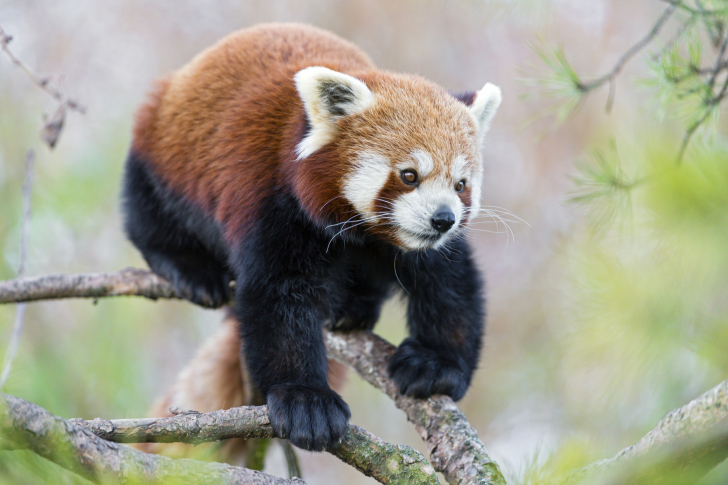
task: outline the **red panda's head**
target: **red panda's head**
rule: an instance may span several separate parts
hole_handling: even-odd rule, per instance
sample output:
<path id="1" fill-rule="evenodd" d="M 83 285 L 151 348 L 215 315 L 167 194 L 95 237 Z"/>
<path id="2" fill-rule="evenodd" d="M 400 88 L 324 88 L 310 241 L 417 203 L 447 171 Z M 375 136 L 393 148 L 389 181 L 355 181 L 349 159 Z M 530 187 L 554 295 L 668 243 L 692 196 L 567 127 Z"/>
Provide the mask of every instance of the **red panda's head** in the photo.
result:
<path id="1" fill-rule="evenodd" d="M 480 144 L 501 101 L 500 88 L 488 83 L 465 103 L 455 98 L 438 86 L 419 77 L 371 71 L 352 76 L 321 67 L 307 67 L 293 77 L 309 123 L 309 129 L 296 148 L 298 163 L 308 165 L 305 171 L 317 171 L 317 184 L 323 197 L 316 203 L 322 207 L 334 197 L 345 200 L 347 204 L 332 204 L 328 212 L 339 222 L 350 220 L 349 227 L 355 224 L 406 250 L 418 250 L 440 247 L 457 234 L 477 213 L 480 206 L 482 167 Z M 315 165 L 323 163 L 321 152 L 325 152 L 328 165 L 324 171 Z M 349 207 L 348 213 L 336 214 L 342 207 Z"/>

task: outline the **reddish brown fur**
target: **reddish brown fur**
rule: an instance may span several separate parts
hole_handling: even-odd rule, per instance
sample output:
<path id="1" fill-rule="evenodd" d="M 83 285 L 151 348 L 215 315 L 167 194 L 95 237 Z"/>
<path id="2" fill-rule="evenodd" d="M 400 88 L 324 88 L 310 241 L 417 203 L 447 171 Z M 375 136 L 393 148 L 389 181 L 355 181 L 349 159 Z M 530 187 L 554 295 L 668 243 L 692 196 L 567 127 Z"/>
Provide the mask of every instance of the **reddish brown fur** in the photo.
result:
<path id="1" fill-rule="evenodd" d="M 258 207 L 276 184 L 285 181 L 313 217 L 325 216 L 341 222 L 354 213 L 354 209 L 341 195 L 341 182 L 350 168 L 349 162 L 364 148 L 378 150 L 394 161 L 401 160 L 416 146 L 432 153 L 436 172 L 446 169 L 455 155 L 466 154 L 470 160 L 478 157 L 477 148 L 473 145 L 475 126 L 464 105 L 447 94 L 442 88 L 416 76 L 400 75 L 376 70 L 368 56 L 352 44 L 317 28 L 295 24 L 266 24 L 234 33 L 200 54 L 189 64 L 160 84 L 137 114 L 133 150 L 152 167 L 153 171 L 177 191 L 222 222 L 229 240 L 236 243 L 254 219 Z M 323 66 L 352 75 L 364 81 L 377 96 L 377 104 L 365 112 L 339 121 L 341 139 L 296 162 L 295 148 L 306 133 L 306 117 L 293 81 L 294 73 L 311 65 Z M 362 140 L 373 143 L 363 147 Z"/>
<path id="2" fill-rule="evenodd" d="M 303 67 L 319 65 L 342 71 L 362 70 L 374 67 L 368 57 L 353 45 L 317 28 L 296 24 L 274 25 L 259 26 L 234 33 L 200 54 L 189 64 L 161 84 L 138 114 L 132 149 L 152 165 L 155 173 L 188 198 L 195 201 L 227 227 L 227 237 L 239 236 L 251 221 L 257 206 L 274 184 L 273 179 L 281 170 L 282 163 L 295 159 L 294 148 L 305 132 L 303 108 L 293 83 L 293 75 Z M 317 154 L 316 159 L 323 161 L 323 154 Z"/>

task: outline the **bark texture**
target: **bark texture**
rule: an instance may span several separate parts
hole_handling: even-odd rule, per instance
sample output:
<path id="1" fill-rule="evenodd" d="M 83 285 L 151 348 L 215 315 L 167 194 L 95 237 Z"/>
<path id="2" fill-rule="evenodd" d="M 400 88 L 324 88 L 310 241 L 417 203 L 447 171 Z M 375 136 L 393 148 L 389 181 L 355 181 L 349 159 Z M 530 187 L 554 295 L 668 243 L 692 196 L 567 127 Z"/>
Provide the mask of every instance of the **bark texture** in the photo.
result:
<path id="1" fill-rule="evenodd" d="M 195 444 L 232 438 L 271 438 L 276 437 L 269 423 L 267 406 L 246 406 L 205 413 L 189 412 L 172 417 L 110 420 L 95 419 L 88 421 L 73 418 L 70 422 L 86 429 L 106 440 L 122 443 L 179 442 Z M 420 484 L 439 484 L 435 471 L 422 454 L 408 446 L 391 444 L 355 425 L 350 425 L 343 439 L 336 447 L 326 451 L 381 483 L 395 485 Z"/>
<path id="2" fill-rule="evenodd" d="M 115 483 L 161 483 L 175 480 L 180 483 L 219 484 L 291 485 L 305 483 L 298 479 L 289 480 L 276 477 L 257 471 L 215 463 L 207 463 L 186 459 L 175 460 L 158 455 L 147 454 L 100 438 L 86 429 L 71 422 L 53 415 L 39 406 L 19 398 L 0 393 L 0 444 L 3 449 L 27 449 L 95 483 L 111 481 Z"/>
<path id="3" fill-rule="evenodd" d="M 329 356 L 352 367 L 365 380 L 392 398 L 396 406 L 405 412 L 409 421 L 413 423 L 427 445 L 431 461 L 436 470 L 442 472 L 449 484 L 466 485 L 474 484 L 485 485 L 502 485 L 506 483 L 497 464 L 489 457 L 477 433 L 451 399 L 446 396 L 434 396 L 426 400 L 421 400 L 402 396 L 388 376 L 386 368 L 389 357 L 394 353 L 395 347 L 376 335 L 366 332 L 355 332 L 347 333 L 325 332 L 325 338 Z"/>
<path id="4" fill-rule="evenodd" d="M 165 280 L 146 270 L 131 268 L 126 268 L 119 271 L 107 273 L 85 274 L 62 274 L 0 281 L 0 303 L 9 303 L 26 302 L 51 299 L 74 298 L 94 298 L 118 296 L 141 296 L 154 300 L 161 298 L 166 299 L 175 299 L 180 298 L 170 284 Z"/>

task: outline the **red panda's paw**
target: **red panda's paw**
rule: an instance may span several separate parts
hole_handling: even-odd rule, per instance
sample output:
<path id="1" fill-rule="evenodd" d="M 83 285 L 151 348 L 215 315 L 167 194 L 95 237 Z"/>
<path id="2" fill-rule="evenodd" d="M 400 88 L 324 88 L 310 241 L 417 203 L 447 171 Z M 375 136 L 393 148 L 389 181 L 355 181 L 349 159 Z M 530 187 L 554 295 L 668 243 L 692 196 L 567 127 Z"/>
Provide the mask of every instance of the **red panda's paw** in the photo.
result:
<path id="1" fill-rule="evenodd" d="M 464 367 L 457 357 L 450 358 L 424 346 L 415 339 L 411 337 L 404 340 L 390 359 L 388 366 L 388 372 L 398 388 L 401 394 L 416 398 L 423 399 L 435 394 L 445 394 L 457 401 L 463 397 L 467 389 L 469 382 Z"/>
<path id="2" fill-rule="evenodd" d="M 358 317 L 354 317 L 347 315 L 342 317 L 335 321 L 332 320 L 326 325 L 329 330 L 348 332 L 360 330 L 371 331 L 378 320 L 379 315 L 378 311 L 376 314 L 372 315 Z"/>
<path id="3" fill-rule="evenodd" d="M 198 305 L 209 308 L 218 308 L 229 302 L 230 298 L 230 279 L 224 270 L 216 265 L 208 264 L 201 264 L 188 271 L 177 271 L 172 275 L 171 282 L 177 292 L 185 298 Z"/>
<path id="4" fill-rule="evenodd" d="M 322 451 L 338 444 L 346 431 L 351 414 L 348 406 L 337 393 L 328 388 L 317 388 L 301 385 L 281 385 L 271 388 L 267 396 L 267 403 L 270 414 L 271 425 L 278 436 L 282 438 L 287 438 L 291 443 L 300 448 L 311 451 Z"/>

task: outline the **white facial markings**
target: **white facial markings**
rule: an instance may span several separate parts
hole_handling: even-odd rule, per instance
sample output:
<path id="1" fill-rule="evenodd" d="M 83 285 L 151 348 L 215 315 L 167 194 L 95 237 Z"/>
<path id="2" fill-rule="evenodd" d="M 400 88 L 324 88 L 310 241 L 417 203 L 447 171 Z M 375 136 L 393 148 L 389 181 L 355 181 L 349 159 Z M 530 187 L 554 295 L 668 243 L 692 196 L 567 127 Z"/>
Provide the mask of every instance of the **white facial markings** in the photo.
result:
<path id="1" fill-rule="evenodd" d="M 471 189 L 471 199 L 469 212 L 467 220 L 470 221 L 477 217 L 480 207 L 481 192 L 483 171 L 482 163 L 475 165 L 469 182 Z"/>
<path id="2" fill-rule="evenodd" d="M 423 249 L 440 247 L 456 233 L 455 229 L 441 235 L 432 227 L 431 219 L 438 209 L 444 207 L 450 209 L 455 217 L 455 223 L 452 228 L 457 228 L 463 216 L 464 207 L 453 187 L 449 176 L 442 176 L 423 180 L 417 188 L 398 197 L 394 202 L 393 218 L 398 228 L 398 236 L 408 249 Z"/>
<path id="3" fill-rule="evenodd" d="M 466 170 L 468 167 L 468 159 L 463 155 L 458 155 L 453 161 L 452 172 L 453 178 L 456 183 L 463 179 L 468 179 Z"/>
<path id="4" fill-rule="evenodd" d="M 373 152 L 364 152 L 353 162 L 354 170 L 344 179 L 343 195 L 354 207 L 362 216 L 367 217 L 376 216 L 373 207 L 375 200 L 388 178 L 391 171 L 390 161 L 386 157 Z"/>
<path id="5" fill-rule="evenodd" d="M 424 178 L 433 170 L 434 166 L 433 157 L 426 151 L 421 149 L 417 149 L 412 151 L 410 155 L 415 161 L 417 164 L 418 173 L 420 178 Z"/>
<path id="6" fill-rule="evenodd" d="M 479 164 L 471 163 L 466 156 L 461 154 L 456 157 L 453 161 L 452 171 L 453 179 L 456 183 L 462 180 L 466 180 L 466 185 L 471 189 L 471 203 L 467 217 L 463 214 L 462 219 L 472 220 L 477 214 L 480 205 L 481 181 L 482 168 Z M 469 209 L 463 206 L 462 210 Z"/>

